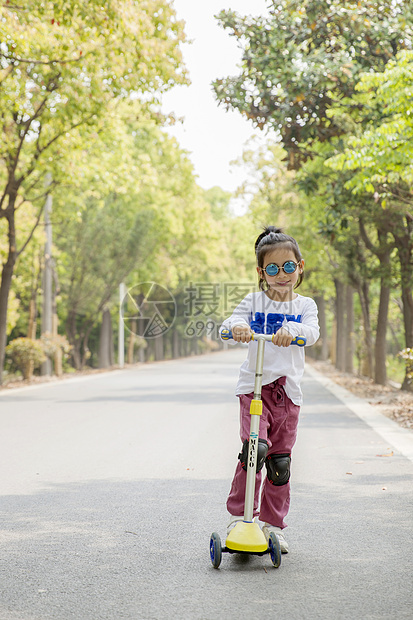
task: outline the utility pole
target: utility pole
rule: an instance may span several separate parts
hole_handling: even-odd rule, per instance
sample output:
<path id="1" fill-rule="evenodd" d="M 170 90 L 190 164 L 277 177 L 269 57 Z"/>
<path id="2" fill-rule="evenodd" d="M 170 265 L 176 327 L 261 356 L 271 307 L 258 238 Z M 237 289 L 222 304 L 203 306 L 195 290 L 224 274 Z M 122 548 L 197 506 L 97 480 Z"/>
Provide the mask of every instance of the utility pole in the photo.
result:
<path id="1" fill-rule="evenodd" d="M 118 364 L 120 368 L 124 368 L 125 342 L 124 326 L 123 313 L 123 302 L 126 292 L 126 288 L 124 283 L 119 284 L 119 324 L 118 347 Z"/>
<path id="2" fill-rule="evenodd" d="M 42 320 L 41 329 L 42 335 L 48 333 L 51 337 L 53 328 L 52 321 L 52 308 L 53 304 L 52 281 L 52 227 L 50 218 L 52 207 L 52 195 L 48 193 L 46 199 L 44 210 L 45 233 L 46 237 L 44 257 L 45 262 L 44 266 L 43 281 L 43 299 Z M 51 360 L 48 358 L 41 366 L 41 375 L 51 375 L 52 371 L 52 367 Z M 47 188 L 51 183 L 52 179 L 50 173 L 46 177 L 45 187 Z"/>

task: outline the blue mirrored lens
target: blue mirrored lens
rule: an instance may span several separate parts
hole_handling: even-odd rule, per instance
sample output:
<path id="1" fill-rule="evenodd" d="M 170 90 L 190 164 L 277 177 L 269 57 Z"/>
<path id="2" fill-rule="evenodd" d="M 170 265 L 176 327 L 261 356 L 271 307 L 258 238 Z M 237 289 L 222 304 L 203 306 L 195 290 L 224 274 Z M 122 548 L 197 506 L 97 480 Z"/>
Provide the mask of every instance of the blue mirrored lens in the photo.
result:
<path id="1" fill-rule="evenodd" d="M 265 270 L 267 274 L 267 275 L 272 276 L 278 275 L 277 274 L 279 270 L 278 266 L 275 264 L 270 264 L 266 266 Z"/>
<path id="2" fill-rule="evenodd" d="M 296 263 L 295 263 L 292 261 L 288 261 L 284 263 L 283 268 L 284 272 L 288 274 L 295 272 L 296 268 Z"/>

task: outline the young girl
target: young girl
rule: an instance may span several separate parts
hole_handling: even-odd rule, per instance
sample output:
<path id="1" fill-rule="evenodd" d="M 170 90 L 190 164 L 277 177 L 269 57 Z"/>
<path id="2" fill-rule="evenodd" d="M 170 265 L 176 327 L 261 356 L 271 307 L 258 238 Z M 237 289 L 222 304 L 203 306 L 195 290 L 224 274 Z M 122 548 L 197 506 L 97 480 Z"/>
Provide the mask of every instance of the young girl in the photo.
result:
<path id="1" fill-rule="evenodd" d="M 250 421 L 250 403 L 253 398 L 257 342 L 251 341 L 251 332 L 266 333 L 275 333 L 273 341 L 265 343 L 262 389 L 263 413 L 260 417 L 260 423 L 254 508 L 254 515 L 264 522 L 263 531 L 268 539 L 272 530 L 277 536 L 283 553 L 288 553 L 288 545 L 281 531 L 286 527 L 284 519 L 289 509 L 290 499 L 290 474 L 291 452 L 295 442 L 302 395 L 300 383 L 304 370 L 304 348 L 297 346 L 289 346 L 296 336 L 304 336 L 307 346 L 314 344 L 319 336 L 317 306 L 311 298 L 302 296 L 294 292 L 303 279 L 304 263 L 297 241 L 271 225 L 256 239 L 255 248 L 260 292 L 248 294 L 221 327 L 232 331 L 234 341 L 248 343 L 248 357 L 241 367 L 236 393 L 240 401 L 240 434 L 243 444 L 227 502 L 227 508 L 231 516 L 228 527 L 228 533 L 237 521 L 243 520 Z M 267 475 L 262 487 L 260 510 L 258 504 L 262 468 L 265 462 Z"/>

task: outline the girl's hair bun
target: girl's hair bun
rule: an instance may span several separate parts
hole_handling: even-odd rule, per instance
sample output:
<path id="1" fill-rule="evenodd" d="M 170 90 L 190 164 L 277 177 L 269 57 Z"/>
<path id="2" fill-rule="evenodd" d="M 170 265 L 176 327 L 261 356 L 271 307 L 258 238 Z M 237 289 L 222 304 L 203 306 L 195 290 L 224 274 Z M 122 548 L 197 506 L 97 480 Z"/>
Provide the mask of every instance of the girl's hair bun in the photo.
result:
<path id="1" fill-rule="evenodd" d="M 275 234 L 279 234 L 283 233 L 282 229 L 274 226 L 268 226 L 264 228 L 264 232 L 260 234 L 256 240 L 255 245 L 255 251 L 257 251 L 258 246 L 264 237 L 267 237 L 271 233 Z"/>

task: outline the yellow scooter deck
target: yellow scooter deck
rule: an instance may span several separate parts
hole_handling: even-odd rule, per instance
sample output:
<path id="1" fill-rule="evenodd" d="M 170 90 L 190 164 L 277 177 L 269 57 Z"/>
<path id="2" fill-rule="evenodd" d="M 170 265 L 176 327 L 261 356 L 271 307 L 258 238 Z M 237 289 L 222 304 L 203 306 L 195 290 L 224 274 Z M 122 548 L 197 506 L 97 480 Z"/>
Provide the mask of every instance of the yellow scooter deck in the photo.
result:
<path id="1" fill-rule="evenodd" d="M 230 550 L 251 553 L 259 553 L 266 552 L 268 548 L 268 543 L 258 523 L 251 522 L 239 521 L 230 532 L 226 540 L 226 547 Z"/>

